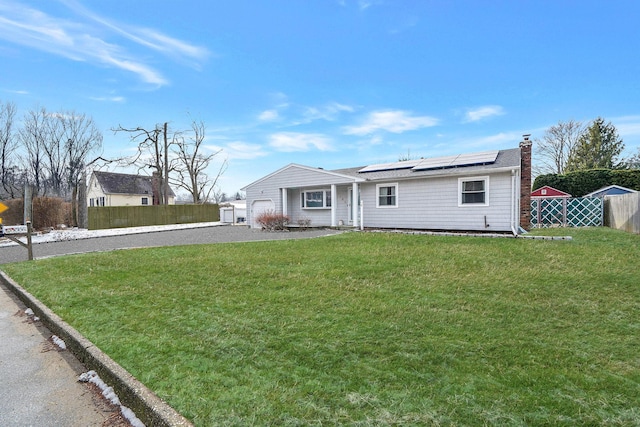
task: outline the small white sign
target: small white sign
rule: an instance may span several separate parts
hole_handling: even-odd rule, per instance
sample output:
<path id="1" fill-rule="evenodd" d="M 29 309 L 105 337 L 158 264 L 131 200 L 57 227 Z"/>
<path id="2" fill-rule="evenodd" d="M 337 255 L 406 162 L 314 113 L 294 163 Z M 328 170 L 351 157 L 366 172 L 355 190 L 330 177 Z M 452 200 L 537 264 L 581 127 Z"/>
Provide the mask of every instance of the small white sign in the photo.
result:
<path id="1" fill-rule="evenodd" d="M 28 229 L 27 225 L 17 225 L 13 226 L 3 226 L 2 229 L 4 234 L 27 234 L 28 230 Z"/>

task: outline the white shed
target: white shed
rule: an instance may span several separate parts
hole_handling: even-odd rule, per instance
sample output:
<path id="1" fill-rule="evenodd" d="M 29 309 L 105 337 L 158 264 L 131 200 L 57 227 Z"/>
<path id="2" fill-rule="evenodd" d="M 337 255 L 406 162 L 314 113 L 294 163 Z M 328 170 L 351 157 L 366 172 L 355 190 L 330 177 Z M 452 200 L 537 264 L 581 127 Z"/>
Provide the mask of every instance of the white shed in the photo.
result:
<path id="1" fill-rule="evenodd" d="M 234 200 L 236 201 L 225 202 L 219 205 L 220 213 L 220 221 L 223 223 L 238 224 L 238 223 L 242 224 L 246 222 L 246 200 Z"/>

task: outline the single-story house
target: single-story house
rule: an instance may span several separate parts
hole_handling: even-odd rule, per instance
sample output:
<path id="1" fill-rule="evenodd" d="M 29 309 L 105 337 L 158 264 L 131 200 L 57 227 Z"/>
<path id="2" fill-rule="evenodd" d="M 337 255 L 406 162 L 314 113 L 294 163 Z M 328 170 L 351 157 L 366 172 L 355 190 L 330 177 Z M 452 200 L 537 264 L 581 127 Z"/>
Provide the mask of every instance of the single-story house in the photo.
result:
<path id="1" fill-rule="evenodd" d="M 256 219 L 264 211 L 287 215 L 291 224 L 310 220 L 310 226 L 351 226 L 355 228 L 370 228 L 471 231 L 519 233 L 520 228 L 528 229 L 530 224 L 531 160 L 531 142 L 527 135 L 517 148 L 451 156 L 404 161 L 338 170 L 329 170 L 297 164 L 290 164 L 244 187 L 246 192 L 247 226 L 261 228 Z"/>
<path id="2" fill-rule="evenodd" d="M 153 177 L 130 174 L 126 174 L 98 171 L 94 171 L 91 176 L 87 192 L 88 206 L 134 206 L 159 204 L 160 184 Z M 175 204 L 175 193 L 169 188 L 169 199 L 168 204 Z"/>
<path id="3" fill-rule="evenodd" d="M 632 193 L 636 193 L 638 191 L 617 185 L 611 185 L 599 189 L 595 191 L 585 195 L 584 197 L 602 197 L 612 195 L 620 195 Z"/>
<path id="4" fill-rule="evenodd" d="M 546 185 L 536 190 L 531 193 L 531 198 L 572 198 L 571 194 L 558 190 L 550 186 L 546 186 Z"/>

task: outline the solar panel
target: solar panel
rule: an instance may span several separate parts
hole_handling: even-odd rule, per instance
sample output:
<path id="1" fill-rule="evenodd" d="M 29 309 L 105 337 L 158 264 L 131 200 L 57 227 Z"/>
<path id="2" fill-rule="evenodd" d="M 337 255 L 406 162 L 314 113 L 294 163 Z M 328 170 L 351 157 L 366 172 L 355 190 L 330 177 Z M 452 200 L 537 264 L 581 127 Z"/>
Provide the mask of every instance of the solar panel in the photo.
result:
<path id="1" fill-rule="evenodd" d="M 447 156 L 432 158 L 424 159 L 412 169 L 414 170 L 421 170 L 439 168 L 447 167 L 459 157 L 457 154 L 452 156 Z"/>
<path id="2" fill-rule="evenodd" d="M 441 157 L 429 159 L 425 159 L 413 168 L 414 171 L 419 171 L 433 169 L 440 169 L 457 167 L 462 166 L 466 166 L 495 163 L 499 151 L 497 150 L 485 152 Z"/>
<path id="3" fill-rule="evenodd" d="M 399 162 L 376 164 L 367 166 L 357 171 L 361 173 L 387 171 L 396 170 L 411 169 L 414 171 L 420 171 L 434 169 L 442 169 L 463 166 L 467 166 L 494 163 L 498 155 L 498 150 L 476 153 L 445 156 L 433 158 L 403 161 Z"/>
<path id="4" fill-rule="evenodd" d="M 417 165 L 421 160 L 408 160 L 410 161 L 405 161 L 389 163 L 377 164 L 368 166 L 358 171 L 359 173 L 368 172 L 384 171 L 393 170 L 410 169 Z"/>
<path id="5" fill-rule="evenodd" d="M 457 166 L 472 165 L 494 163 L 498 154 L 498 150 L 485 152 L 469 154 L 463 154 L 458 157 L 455 162 L 450 165 L 452 166 Z"/>

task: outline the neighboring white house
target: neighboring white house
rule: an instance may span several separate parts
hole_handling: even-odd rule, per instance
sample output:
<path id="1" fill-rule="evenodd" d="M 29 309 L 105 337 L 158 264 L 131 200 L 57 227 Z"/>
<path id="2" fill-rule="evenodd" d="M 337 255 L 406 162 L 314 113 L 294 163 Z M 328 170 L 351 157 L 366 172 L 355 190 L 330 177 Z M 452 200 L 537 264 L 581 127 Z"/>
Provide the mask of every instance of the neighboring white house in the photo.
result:
<path id="1" fill-rule="evenodd" d="M 373 228 L 474 231 L 519 233 L 520 227 L 528 229 L 530 220 L 531 159 L 531 143 L 526 135 L 519 148 L 453 156 L 413 160 L 331 171 L 297 164 L 290 164 L 244 187 L 246 194 L 247 224 L 252 227 L 259 228 L 256 218 L 261 212 L 268 211 L 288 215 L 292 224 L 309 219 L 312 226 L 347 226 Z"/>
<path id="2" fill-rule="evenodd" d="M 88 206 L 130 206 L 151 205 L 155 204 L 154 191 L 153 178 L 149 176 L 145 176 L 98 171 L 94 171 L 90 179 L 87 191 Z M 175 204 L 175 194 L 169 187 L 169 199 L 168 204 Z M 156 194 L 161 190 L 156 189 Z"/>

